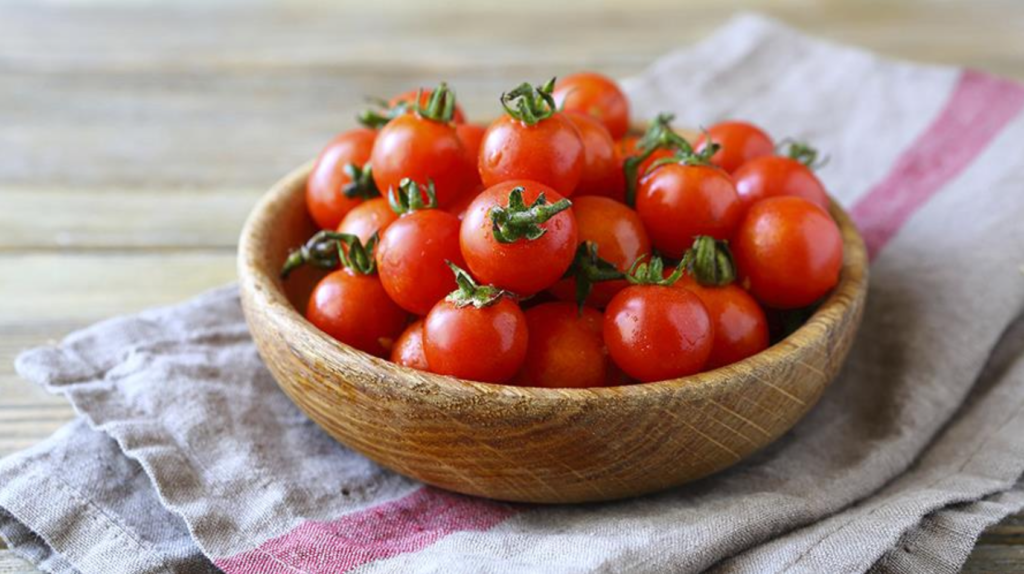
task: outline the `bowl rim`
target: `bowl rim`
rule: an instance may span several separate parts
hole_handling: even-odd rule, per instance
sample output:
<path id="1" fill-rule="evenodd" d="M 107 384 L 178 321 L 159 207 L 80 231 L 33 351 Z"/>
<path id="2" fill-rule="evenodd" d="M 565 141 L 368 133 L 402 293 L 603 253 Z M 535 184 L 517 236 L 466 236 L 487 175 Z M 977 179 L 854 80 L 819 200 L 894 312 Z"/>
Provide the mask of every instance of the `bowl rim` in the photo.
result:
<path id="1" fill-rule="evenodd" d="M 821 337 L 827 337 L 833 326 L 840 323 L 857 308 L 859 298 L 866 294 L 868 282 L 868 260 L 864 242 L 850 216 L 830 197 L 830 213 L 839 226 L 844 246 L 844 257 L 839 282 L 808 320 L 788 336 L 756 354 L 726 366 L 684 377 L 653 382 L 590 388 L 559 388 L 531 387 L 474 381 L 412 369 L 355 349 L 331 337 L 317 328 L 289 302 L 277 272 L 266 268 L 270 266 L 264 256 L 274 217 L 274 208 L 288 202 L 293 194 L 302 193 L 313 160 L 294 169 L 273 185 L 254 206 L 243 227 L 239 243 L 238 268 L 240 285 L 272 322 L 289 324 L 343 355 L 354 355 L 382 374 L 376 381 L 415 387 L 422 392 L 424 384 L 432 385 L 439 394 L 453 397 L 482 395 L 517 400 L 549 401 L 598 399 L 681 392 L 718 394 L 723 386 L 739 383 L 768 364 L 797 360 L 802 347 Z M 800 399 L 778 387 L 781 392 L 802 403 Z"/>

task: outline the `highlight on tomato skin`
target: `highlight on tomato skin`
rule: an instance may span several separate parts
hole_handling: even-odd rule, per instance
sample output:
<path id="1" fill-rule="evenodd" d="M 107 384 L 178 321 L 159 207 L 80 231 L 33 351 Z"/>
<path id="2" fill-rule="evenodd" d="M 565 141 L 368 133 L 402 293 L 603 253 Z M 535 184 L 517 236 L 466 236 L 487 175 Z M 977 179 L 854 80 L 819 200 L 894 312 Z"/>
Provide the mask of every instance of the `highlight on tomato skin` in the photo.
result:
<path id="1" fill-rule="evenodd" d="M 625 193 L 625 177 L 623 171 L 622 159 L 618 153 L 615 142 L 606 128 L 596 119 L 588 115 L 573 112 L 566 115 L 579 131 L 584 148 L 584 165 L 581 177 L 573 196 L 594 195 L 608 197 L 622 201 Z"/>
<path id="2" fill-rule="evenodd" d="M 556 83 L 553 95 L 556 103 L 563 111 L 587 114 L 602 122 L 614 139 L 622 138 L 628 132 L 630 108 L 628 99 L 616 82 L 606 76 L 593 72 L 583 72 L 566 76 Z"/>
<path id="3" fill-rule="evenodd" d="M 330 273 L 316 285 L 308 303 L 306 314 L 309 321 L 322 331 L 341 342 L 378 357 L 387 357 L 396 337 L 401 333 L 407 318 L 406 312 L 391 300 L 375 274 L 363 274 L 345 268 Z"/>
<path id="4" fill-rule="evenodd" d="M 525 311 L 528 328 L 528 347 L 522 374 L 522 384 L 537 387 L 566 388 L 585 388 L 605 385 L 608 379 L 608 357 L 603 341 L 603 313 L 591 308 L 578 308 L 573 303 L 553 302 L 539 305 Z"/>
<path id="5" fill-rule="evenodd" d="M 352 178 L 347 169 L 350 164 L 361 168 L 369 161 L 377 134 L 374 130 L 363 128 L 356 128 L 336 136 L 319 154 L 307 180 L 306 189 L 306 203 L 308 211 L 319 228 L 332 230 L 336 229 L 345 215 L 363 200 L 359 195 L 350 197 L 343 192 L 346 185 L 352 183 Z"/>
<path id="6" fill-rule="evenodd" d="M 424 323 L 424 351 L 430 370 L 435 373 L 480 382 L 504 383 L 512 379 L 522 367 L 527 352 L 528 330 L 525 317 L 518 304 L 506 297 L 501 297 L 493 304 L 478 308 L 472 305 L 460 307 L 447 299 L 440 301 L 428 314 Z"/>
<path id="7" fill-rule="evenodd" d="M 800 197 L 814 203 L 827 211 L 830 205 L 830 201 L 824 186 L 810 167 L 792 158 L 780 156 L 764 156 L 752 160 L 744 164 L 733 173 L 737 191 L 746 209 L 761 200 L 769 197 L 786 196 Z"/>
<path id="8" fill-rule="evenodd" d="M 487 129 L 480 148 L 479 163 L 479 175 L 484 185 L 490 187 L 506 181 L 525 179 L 539 182 L 557 190 L 562 196 L 569 197 L 574 193 L 583 173 L 584 165 L 584 152 L 582 139 L 577 128 L 564 114 L 556 113 L 534 125 L 528 125 L 506 115 L 495 120 Z"/>

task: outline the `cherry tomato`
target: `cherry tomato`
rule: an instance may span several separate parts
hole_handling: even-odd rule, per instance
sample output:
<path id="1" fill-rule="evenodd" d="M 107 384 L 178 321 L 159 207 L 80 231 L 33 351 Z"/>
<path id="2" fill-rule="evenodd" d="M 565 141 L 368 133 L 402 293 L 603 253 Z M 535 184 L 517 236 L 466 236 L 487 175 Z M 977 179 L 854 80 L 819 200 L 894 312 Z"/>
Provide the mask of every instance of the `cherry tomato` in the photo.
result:
<path id="1" fill-rule="evenodd" d="M 774 154 L 774 144 L 769 136 L 762 130 L 753 124 L 737 121 L 727 121 L 715 125 L 708 129 L 707 133 L 713 142 L 717 143 L 722 147 L 712 156 L 711 161 L 729 173 L 733 172 L 749 161 L 756 158 Z M 703 133 L 697 140 L 695 148 L 698 153 L 703 150 L 707 143 L 706 137 Z"/>
<path id="2" fill-rule="evenodd" d="M 575 196 L 588 195 L 604 196 L 618 199 L 624 197 L 625 187 L 625 179 L 621 158 L 617 152 L 615 144 L 608 131 L 599 121 L 588 115 L 577 113 L 565 114 L 578 129 L 582 139 L 584 150 L 584 166 L 581 178 L 574 192 Z"/>
<path id="3" fill-rule="evenodd" d="M 336 231 L 357 236 L 361 242 L 366 243 L 374 233 L 382 233 L 398 217 L 392 209 L 385 198 L 377 197 L 356 205 L 344 218 Z"/>
<path id="4" fill-rule="evenodd" d="M 651 253 L 650 241 L 638 214 L 626 205 L 604 197 L 585 196 L 575 198 L 572 209 L 577 222 L 579 242 L 589 241 L 597 244 L 597 255 L 625 273 L 640 256 Z M 617 293 L 629 284 L 624 280 L 595 282 L 586 303 L 602 309 Z M 551 290 L 558 298 L 567 301 L 575 301 L 575 279 L 570 278 L 559 281 Z"/>
<path id="5" fill-rule="evenodd" d="M 704 367 L 712 350 L 714 338 L 714 327 L 706 307 L 696 295 L 685 289 L 659 285 L 633 285 L 617 293 L 606 310 L 603 328 L 605 343 L 614 362 L 628 375 L 642 382 L 665 380 L 697 373 Z"/>
<path id="6" fill-rule="evenodd" d="M 307 307 L 307 318 L 318 328 L 341 342 L 360 350 L 381 357 L 387 356 L 395 340 L 405 325 L 407 314 L 388 297 L 376 274 L 361 274 L 345 267 L 327 275 L 315 286 Z"/>
<path id="7" fill-rule="evenodd" d="M 703 286 L 687 274 L 681 278 L 674 286 L 687 289 L 699 297 L 707 309 L 714 327 L 714 341 L 711 353 L 705 366 L 706 369 L 713 369 L 733 363 L 760 352 L 768 347 L 769 335 L 767 320 L 764 312 L 752 296 L 735 283 L 722 286 Z"/>
<path id="8" fill-rule="evenodd" d="M 424 325 L 424 350 L 428 365 L 433 372 L 475 381 L 500 383 L 510 380 L 522 366 L 527 352 L 528 332 L 525 316 L 517 304 L 503 295 L 491 304 L 478 308 L 472 305 L 460 306 L 447 299 L 439 301 L 427 316 Z"/>
<path id="9" fill-rule="evenodd" d="M 795 159 L 779 156 L 766 156 L 750 160 L 733 173 L 737 191 L 746 208 L 767 197 L 784 196 L 792 196 L 801 197 L 827 210 L 829 206 L 829 197 L 823 185 L 811 169 Z"/>
<path id="10" fill-rule="evenodd" d="M 418 90 L 411 90 L 395 96 L 388 101 L 388 108 L 393 108 L 401 103 L 412 104 L 416 99 L 417 93 L 421 93 L 418 104 L 422 106 L 426 106 L 434 90 L 424 88 L 422 91 Z M 465 117 L 462 109 L 457 103 L 455 106 L 452 122 L 456 124 L 461 124 L 465 123 Z M 415 110 L 409 109 L 410 113 Z"/>
<path id="11" fill-rule="evenodd" d="M 386 229 L 376 250 L 377 267 L 381 282 L 390 297 L 405 310 L 418 315 L 426 315 L 436 303 L 457 287 L 455 280 L 447 265 L 449 261 L 460 266 L 464 265 L 459 243 L 460 223 L 457 217 L 447 212 L 436 209 L 424 209 L 411 212 L 400 217 Z"/>
<path id="12" fill-rule="evenodd" d="M 637 194 L 636 209 L 648 232 L 655 247 L 669 258 L 678 259 L 692 244 L 696 235 L 708 235 L 718 239 L 728 239 L 734 231 L 742 215 L 742 204 L 729 176 L 715 167 L 700 165 L 665 164 L 659 167 L 641 181 Z"/>
<path id="13" fill-rule="evenodd" d="M 764 304 L 775 308 L 790 309 L 810 305 L 822 297 L 837 284 L 843 260 L 843 246 L 841 233 L 829 214 L 820 207 L 802 198 L 782 196 L 762 200 L 752 206 L 739 226 L 732 243 L 733 254 L 740 276 L 753 295 Z"/>
<path id="14" fill-rule="evenodd" d="M 568 75 L 557 83 L 553 95 L 560 108 L 568 112 L 578 112 L 593 116 L 604 124 L 613 138 L 618 139 L 625 135 L 629 127 L 629 103 L 626 96 L 614 81 L 603 75 L 590 72 Z"/>
<path id="15" fill-rule="evenodd" d="M 369 161 L 376 136 L 376 131 L 364 128 L 357 128 L 341 134 L 332 140 L 321 152 L 307 180 L 306 193 L 307 208 L 317 225 L 323 229 L 335 230 L 347 212 L 363 200 L 358 197 L 347 197 L 343 191 L 344 187 L 351 182 L 351 177 L 344 171 L 350 163 L 360 167 Z"/>
<path id="16" fill-rule="evenodd" d="M 429 369 L 424 352 L 423 343 L 423 320 L 417 320 L 408 326 L 395 342 L 390 355 L 390 360 L 394 363 L 419 370 L 428 371 Z"/>
<path id="17" fill-rule="evenodd" d="M 475 178 L 474 172 L 475 166 L 469 163 L 469 158 L 454 126 L 445 121 L 440 111 L 432 110 L 436 115 L 429 117 L 416 113 L 402 115 L 388 122 L 379 132 L 370 158 L 374 180 L 381 193 L 386 195 L 391 188 L 397 190 L 402 179 L 408 178 L 422 185 L 434 182 L 438 204 L 443 207 L 453 202 L 461 195 L 473 187 Z"/>
<path id="18" fill-rule="evenodd" d="M 607 379 L 607 356 L 602 339 L 603 317 L 600 312 L 589 308 L 578 309 L 573 303 L 545 303 L 525 311 L 528 328 L 528 348 L 523 369 L 524 383 L 531 386 L 577 388 L 603 386 Z"/>
<path id="19" fill-rule="evenodd" d="M 462 253 L 472 274 L 481 281 L 521 295 L 532 295 L 550 286 L 563 275 L 573 260 L 577 244 L 577 226 L 574 214 L 561 203 L 562 196 L 550 187 L 533 181 L 513 180 L 497 184 L 483 191 L 470 205 L 462 222 L 460 237 Z M 509 214 L 517 210 L 509 204 L 520 193 L 524 207 L 533 205 L 543 193 L 547 202 L 544 206 L 530 208 L 531 213 L 548 213 L 543 222 L 532 224 L 544 231 L 537 239 L 530 239 L 519 233 L 505 237 L 507 242 L 501 242 L 495 237 L 496 225 L 493 219 L 495 212 Z M 562 210 L 550 215 L 556 208 Z"/>
<path id="20" fill-rule="evenodd" d="M 622 159 L 634 155 L 639 155 L 639 151 L 637 145 L 640 139 L 639 136 L 628 135 L 616 142 L 617 149 Z M 658 149 L 653 152 L 651 156 L 641 163 L 637 173 L 642 177 L 649 170 L 653 163 L 660 159 L 672 157 L 674 152 L 669 149 Z"/>
<path id="21" fill-rule="evenodd" d="M 556 113 L 531 125 L 504 114 L 488 127 L 480 148 L 479 171 L 482 182 L 488 187 L 510 180 L 529 180 L 536 181 L 556 190 L 563 196 L 567 197 L 573 194 L 581 178 L 584 167 L 584 152 L 583 143 L 578 129 L 563 113 Z"/>

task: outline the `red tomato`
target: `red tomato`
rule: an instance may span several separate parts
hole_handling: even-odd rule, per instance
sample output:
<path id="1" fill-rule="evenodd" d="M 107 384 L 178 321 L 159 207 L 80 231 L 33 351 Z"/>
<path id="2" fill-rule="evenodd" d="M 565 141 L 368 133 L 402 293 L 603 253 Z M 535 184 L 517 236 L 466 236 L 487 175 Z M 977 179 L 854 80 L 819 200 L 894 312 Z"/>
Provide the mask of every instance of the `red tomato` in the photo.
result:
<path id="1" fill-rule="evenodd" d="M 365 352 L 382 357 L 387 356 L 395 339 L 403 329 L 408 315 L 388 297 L 376 274 L 362 274 L 345 267 L 326 275 L 315 287 L 308 303 L 306 315 L 309 321 L 321 330 L 343 343 Z"/>
<path id="2" fill-rule="evenodd" d="M 390 360 L 397 364 L 419 370 L 428 371 L 429 369 L 424 352 L 423 341 L 423 320 L 417 320 L 407 327 L 395 342 L 390 355 Z"/>
<path id="3" fill-rule="evenodd" d="M 829 214 L 818 206 L 802 198 L 784 196 L 765 199 L 752 206 L 739 226 L 732 243 L 733 253 L 739 274 L 753 295 L 765 305 L 785 309 L 803 307 L 813 303 L 822 297 L 837 284 L 843 260 L 843 246 L 841 232 Z"/>
<path id="4" fill-rule="evenodd" d="M 567 197 L 573 194 L 581 178 L 584 167 L 584 147 L 579 131 L 563 113 L 554 114 L 531 125 L 505 114 L 490 125 L 486 132 L 480 149 L 479 164 L 480 177 L 485 186 L 489 187 L 511 180 L 529 180 L 536 181 L 556 190 L 563 196 Z"/>
<path id="5" fill-rule="evenodd" d="M 469 193 L 466 193 L 446 208 L 446 210 L 456 216 L 460 221 L 464 219 L 467 209 L 476 198 L 485 188 L 481 185 Z"/>
<path id="6" fill-rule="evenodd" d="M 397 190 L 402 179 L 408 178 L 423 186 L 433 181 L 436 191 L 438 204 L 443 207 L 449 204 L 473 187 L 475 178 L 474 172 L 475 166 L 469 163 L 469 158 L 454 126 L 439 116 L 428 117 L 417 113 L 398 116 L 386 124 L 379 132 L 370 159 L 374 180 L 382 194 L 386 195 L 392 187 Z"/>
<path id="7" fill-rule="evenodd" d="M 307 181 L 306 192 L 306 200 L 308 211 L 318 226 L 324 229 L 335 230 L 347 212 L 362 201 L 361 197 L 347 197 L 342 189 L 353 180 L 346 172 L 346 166 L 353 164 L 361 168 L 370 158 L 376 135 L 376 131 L 364 128 L 357 128 L 339 135 L 324 148 L 317 159 Z"/>
<path id="8" fill-rule="evenodd" d="M 625 135 L 629 127 L 629 104 L 628 99 L 616 83 L 608 77 L 596 73 L 584 72 L 567 76 L 557 83 L 553 95 L 558 106 L 565 111 L 583 113 L 594 117 L 603 123 L 613 138 L 618 139 Z"/>
<path id="9" fill-rule="evenodd" d="M 598 246 L 598 256 L 615 266 L 624 273 L 640 256 L 651 253 L 650 241 L 638 214 L 626 205 L 604 197 L 586 196 L 575 198 L 572 209 L 577 223 L 579 244 L 589 240 Z M 626 280 L 613 280 L 595 283 L 587 300 L 588 304 L 602 308 L 621 290 L 627 286 Z M 551 290 L 558 298 L 567 301 L 575 301 L 576 280 L 571 277 L 558 282 Z"/>
<path id="10" fill-rule="evenodd" d="M 730 177 L 719 169 L 704 165 L 667 164 L 661 166 L 641 181 L 637 194 L 636 209 L 648 232 L 655 247 L 669 258 L 678 259 L 692 244 L 695 236 L 708 235 L 718 239 L 728 239 L 734 231 L 742 215 L 742 204 Z"/>
<path id="11" fill-rule="evenodd" d="M 527 352 L 528 334 L 525 316 L 517 304 L 507 297 L 499 296 L 493 303 L 479 308 L 473 305 L 460 306 L 447 299 L 439 301 L 427 316 L 424 325 L 424 350 L 428 365 L 433 372 L 475 381 L 500 383 L 510 380 L 522 366 Z"/>
<path id="12" fill-rule="evenodd" d="M 358 236 L 361 242 L 366 243 L 374 233 L 382 233 L 398 217 L 390 206 L 387 199 L 381 197 L 377 197 L 356 205 L 344 218 L 338 228 L 338 232 Z"/>
<path id="13" fill-rule="evenodd" d="M 600 312 L 589 308 L 579 309 L 571 303 L 546 303 L 529 309 L 525 313 L 528 329 L 528 348 L 523 369 L 524 382 L 531 386 L 559 388 L 579 388 L 603 386 L 607 379 L 607 356 L 602 339 L 603 317 Z"/>
<path id="14" fill-rule="evenodd" d="M 706 369 L 713 369 L 733 363 L 760 352 L 768 347 L 769 335 L 767 320 L 764 312 L 750 294 L 734 283 L 722 286 L 703 286 L 692 277 L 687 275 L 682 277 L 674 286 L 687 289 L 699 297 L 707 309 L 714 327 L 714 340 L 711 353 L 705 366 Z"/>
<path id="15" fill-rule="evenodd" d="M 590 116 L 578 113 L 565 114 L 578 129 L 582 139 L 584 150 L 584 168 L 575 192 L 575 196 L 588 195 L 605 196 L 622 200 L 625 192 L 625 178 L 621 159 L 617 152 L 615 144 L 608 131 L 599 121 Z"/>
<path id="16" fill-rule="evenodd" d="M 548 186 L 532 181 L 513 180 L 500 183 L 485 190 L 471 203 L 462 222 L 460 240 L 463 256 L 473 275 L 481 281 L 521 295 L 531 295 L 549 287 L 562 276 L 572 262 L 577 247 L 577 225 L 574 215 L 567 209 L 568 201 L 561 203 L 562 196 Z M 540 216 L 525 227 L 509 228 L 505 243 L 495 237 L 498 227 L 493 218 L 498 214 L 521 213 L 525 210 Z M 540 236 L 532 240 L 525 236 L 527 226 L 540 231 Z M 542 193 L 548 202 L 544 205 L 527 208 L 536 202 Z M 509 205 L 518 197 L 522 197 L 519 207 Z"/>
<path id="17" fill-rule="evenodd" d="M 642 382 L 665 380 L 697 373 L 705 366 L 713 347 L 714 327 L 707 309 L 698 297 L 688 290 L 659 285 L 633 285 L 617 293 L 606 310 L 603 328 L 605 343 L 615 364 L 630 376 Z"/>
<path id="18" fill-rule="evenodd" d="M 750 160 L 733 173 L 737 191 L 746 208 L 767 197 L 784 196 L 792 196 L 801 197 L 821 207 L 827 211 L 829 207 L 829 197 L 823 185 L 811 169 L 804 164 L 794 159 L 780 156 L 766 156 Z"/>
<path id="19" fill-rule="evenodd" d="M 774 154 L 774 144 L 771 139 L 764 131 L 750 123 L 737 121 L 727 121 L 715 125 L 708 129 L 707 133 L 713 142 L 717 143 L 722 147 L 712 156 L 711 161 L 729 173 L 733 172 L 749 161 L 756 158 Z M 697 140 L 695 149 L 698 153 L 702 151 L 706 145 L 706 137 L 703 133 Z"/>
<path id="20" fill-rule="evenodd" d="M 464 267 L 459 241 L 460 223 L 457 217 L 447 212 L 436 209 L 424 209 L 407 213 L 391 224 L 382 235 L 376 251 L 377 267 L 381 282 L 391 299 L 404 309 L 418 315 L 426 315 L 435 304 L 456 288 L 455 280 L 447 265 L 448 261 Z"/>
<path id="21" fill-rule="evenodd" d="M 420 90 L 409 90 L 390 99 L 387 104 L 388 108 L 393 108 L 402 103 L 411 104 L 416 101 L 417 92 L 421 94 L 417 105 L 426 106 L 434 90 L 424 89 Z M 452 122 L 456 124 L 461 124 L 465 123 L 465 117 L 463 111 L 457 103 L 454 108 L 454 112 Z M 410 107 L 409 113 L 416 111 Z"/>
<path id="22" fill-rule="evenodd" d="M 637 147 L 640 137 L 631 135 L 615 142 L 620 155 L 623 158 L 630 156 L 639 155 L 639 151 Z M 661 159 L 672 157 L 674 153 L 672 149 L 656 149 L 650 157 L 640 164 L 638 174 L 641 178 L 649 170 L 653 163 Z"/>

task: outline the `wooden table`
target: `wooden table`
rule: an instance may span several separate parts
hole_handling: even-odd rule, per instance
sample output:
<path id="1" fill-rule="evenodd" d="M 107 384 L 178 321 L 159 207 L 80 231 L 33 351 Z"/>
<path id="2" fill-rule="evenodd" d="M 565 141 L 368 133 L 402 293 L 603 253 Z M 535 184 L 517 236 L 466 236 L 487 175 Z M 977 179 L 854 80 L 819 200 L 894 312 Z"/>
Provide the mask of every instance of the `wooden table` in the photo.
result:
<path id="1" fill-rule="evenodd" d="M 496 113 L 496 94 L 523 79 L 538 80 L 586 67 L 618 76 L 630 75 L 664 52 L 695 41 L 726 20 L 732 12 L 714 1 L 633 0 L 627 3 L 521 0 L 513 11 L 462 0 L 437 8 L 400 0 L 326 7 L 308 3 L 223 7 L 195 3 L 186 8 L 151 7 L 107 2 L 0 6 L 0 294 L 0 457 L 39 442 L 73 416 L 66 403 L 18 380 L 11 363 L 19 350 L 50 341 L 101 318 L 178 300 L 233 279 L 236 235 L 249 208 L 264 189 L 289 168 L 314 155 L 332 134 L 349 126 L 365 95 L 384 95 L 446 79 L 454 84 L 469 115 L 488 118 Z M 967 64 L 1024 80 L 1024 5 L 994 0 L 957 4 L 945 2 L 833 2 L 740 2 L 820 35 L 910 59 Z M 967 566 L 966 571 L 1024 571 L 1024 515 L 1007 520 L 984 535 Z M 0 548 L 0 573 L 33 571 L 29 565 Z"/>

